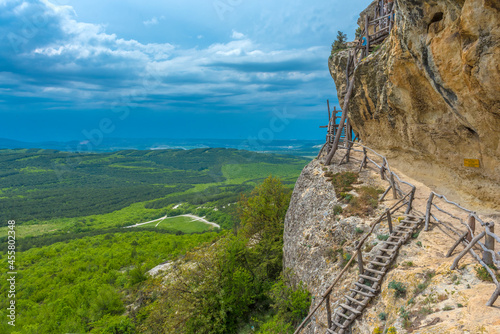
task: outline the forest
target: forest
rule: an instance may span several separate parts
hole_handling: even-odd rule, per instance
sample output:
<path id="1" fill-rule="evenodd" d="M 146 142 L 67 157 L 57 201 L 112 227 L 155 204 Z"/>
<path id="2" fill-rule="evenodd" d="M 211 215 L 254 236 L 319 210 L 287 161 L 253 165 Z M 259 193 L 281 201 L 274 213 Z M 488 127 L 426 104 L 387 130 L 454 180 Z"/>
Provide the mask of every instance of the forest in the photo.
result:
<path id="1" fill-rule="evenodd" d="M 15 263 L 18 282 L 16 296 L 17 323 L 15 329 L 1 321 L 0 333 L 169 333 L 166 316 L 187 312 L 187 304 L 176 310 L 165 298 L 173 286 L 163 289 L 157 278 L 150 276 L 147 272 L 159 264 L 209 261 L 212 270 L 206 272 L 195 266 L 194 271 L 178 272 L 189 280 L 200 275 L 207 275 L 215 279 L 209 287 L 194 279 L 192 288 L 207 289 L 206 299 L 198 297 L 197 302 L 207 305 L 203 313 L 187 322 L 178 318 L 187 325 L 174 331 L 189 333 L 247 333 L 251 327 L 271 334 L 277 326 L 288 331 L 302 316 L 309 304 L 309 296 L 302 286 L 291 287 L 285 284 L 288 279 L 281 267 L 283 221 L 291 190 L 301 170 L 307 162 L 304 158 L 225 149 L 135 151 L 131 150 L 106 153 L 77 153 L 32 149 L 0 150 L 0 227 L 0 261 L 7 264 L 7 221 L 16 220 L 16 252 Z M 263 235 L 261 246 L 251 248 L 247 245 L 252 236 L 248 230 L 255 222 L 243 213 L 245 206 L 275 200 L 265 189 L 276 189 L 272 194 L 280 194 L 280 212 L 256 207 L 253 211 L 266 213 L 259 218 L 269 222 L 269 228 L 250 232 Z M 190 219 L 191 214 L 221 225 L 221 229 Z M 0 300 L 0 317 L 6 318 L 7 297 Z M 2 291 L 7 291 L 6 269 L 0 276 Z M 213 326 L 206 323 L 214 315 L 217 319 Z M 221 302 L 228 307 L 219 311 L 215 310 Z M 228 295 L 219 295 L 217 291 L 234 291 Z M 239 298 L 239 291 L 244 285 L 246 292 Z M 140 223 L 137 227 L 123 228 Z M 167 306 L 169 312 L 161 312 Z M 279 180 L 268 175 L 277 175 Z"/>

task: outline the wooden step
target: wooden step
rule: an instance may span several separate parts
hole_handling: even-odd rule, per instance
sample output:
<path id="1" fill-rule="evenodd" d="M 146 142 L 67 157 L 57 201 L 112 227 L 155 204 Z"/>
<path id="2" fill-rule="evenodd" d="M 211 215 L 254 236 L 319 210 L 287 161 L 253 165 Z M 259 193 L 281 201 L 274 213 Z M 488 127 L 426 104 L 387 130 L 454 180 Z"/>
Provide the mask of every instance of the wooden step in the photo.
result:
<path id="1" fill-rule="evenodd" d="M 340 316 L 348 320 L 351 320 L 351 317 L 344 314 L 339 311 L 336 313 L 335 314 Z"/>
<path id="2" fill-rule="evenodd" d="M 334 320 L 333 321 L 333 322 L 336 326 L 341 328 L 344 329 L 347 327 L 339 323 Z M 332 333 L 334 333 L 333 331 Z"/>
<path id="3" fill-rule="evenodd" d="M 402 228 L 409 229 L 413 230 L 415 228 L 411 226 L 398 225 L 398 226 L 395 227 L 398 228 Z"/>
<path id="4" fill-rule="evenodd" d="M 402 216 L 413 218 L 417 219 L 421 219 L 421 220 L 425 219 L 425 217 L 412 215 L 410 214 L 403 214 Z"/>
<path id="5" fill-rule="evenodd" d="M 355 292 L 366 297 L 375 297 L 375 295 L 373 294 L 358 290 L 352 289 L 351 289 L 348 291 Z"/>
<path id="6" fill-rule="evenodd" d="M 372 273 L 383 275 L 385 274 L 385 272 L 369 268 L 364 268 L 364 270 Z"/>
<path id="7" fill-rule="evenodd" d="M 346 299 L 347 299 L 352 302 L 355 303 L 359 304 L 357 305 L 365 306 L 366 304 L 361 301 L 347 295 L 345 295 Z"/>
<path id="8" fill-rule="evenodd" d="M 388 260 L 392 259 L 392 256 L 378 255 L 376 255 L 375 258 L 377 258 L 388 259 Z"/>
<path id="9" fill-rule="evenodd" d="M 361 288 L 365 289 L 373 293 L 374 293 L 378 292 L 374 289 L 366 285 L 362 284 L 358 282 L 353 283 L 358 287 Z"/>
<path id="10" fill-rule="evenodd" d="M 326 328 L 327 332 L 331 334 L 338 334 L 332 330 L 328 328 Z"/>
<path id="11" fill-rule="evenodd" d="M 421 223 L 421 221 L 415 221 L 404 220 L 400 221 L 403 223 L 407 223 L 411 224 L 416 225 Z"/>
<path id="12" fill-rule="evenodd" d="M 341 307 L 353 313 L 358 315 L 362 313 L 363 312 L 356 310 L 358 309 L 355 309 L 348 305 L 344 304 L 340 304 Z"/>
<path id="13" fill-rule="evenodd" d="M 385 241 L 386 244 L 395 245 L 399 245 L 400 243 L 399 242 L 395 243 L 397 242 Z"/>
<path id="14" fill-rule="evenodd" d="M 392 249 L 382 248 L 379 250 L 386 252 L 395 253 L 393 252 L 397 251 L 397 248 Z"/>
<path id="15" fill-rule="evenodd" d="M 364 275 L 360 274 L 359 277 L 361 277 L 361 278 L 375 282 L 379 282 L 380 280 L 381 279 L 376 277 Z"/>
<path id="16" fill-rule="evenodd" d="M 384 266 L 388 265 L 388 264 L 375 261 L 371 260 L 373 261 L 369 261 L 369 263 L 379 266 Z"/>

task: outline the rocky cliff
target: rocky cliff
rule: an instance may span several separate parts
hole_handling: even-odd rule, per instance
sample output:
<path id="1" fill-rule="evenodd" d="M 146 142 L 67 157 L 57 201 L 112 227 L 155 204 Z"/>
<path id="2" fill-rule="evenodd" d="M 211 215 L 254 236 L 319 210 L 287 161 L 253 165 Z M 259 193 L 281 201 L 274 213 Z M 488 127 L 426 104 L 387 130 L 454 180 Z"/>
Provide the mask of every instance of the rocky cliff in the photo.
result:
<path id="1" fill-rule="evenodd" d="M 380 47 L 360 62 L 354 73 L 354 91 L 349 103 L 349 115 L 353 127 L 364 143 L 385 153 L 414 177 L 432 181 L 436 186 L 443 185 L 448 191 L 437 189 L 445 193 L 463 192 L 471 195 L 470 201 L 476 200 L 489 202 L 494 208 L 500 201 L 500 2 L 496 0 L 396 0 L 396 12 L 395 25 L 390 35 Z M 329 60 L 329 68 L 336 85 L 339 99 L 343 106 L 343 93 L 346 87 L 345 68 L 347 60 L 347 51 L 332 54 Z M 464 159 L 479 159 L 480 168 L 464 167 Z M 364 22 L 364 15 L 372 13 L 373 5 L 362 13 L 359 22 Z"/>
<path id="2" fill-rule="evenodd" d="M 456 241 L 434 223 L 430 231 L 414 234 L 409 242 L 402 246 L 392 266 L 382 282 L 380 291 L 350 329 L 352 334 L 362 334 L 381 333 L 392 328 L 391 333 L 443 333 L 479 333 L 500 334 L 500 313 L 497 300 L 494 307 L 486 307 L 486 303 L 495 289 L 495 285 L 481 279 L 480 266 L 470 255 L 461 260 L 459 270 L 449 270 L 454 257 L 446 257 L 446 252 Z M 316 159 L 306 166 L 296 183 L 285 221 L 284 238 L 284 264 L 286 271 L 293 273 L 294 282 L 303 281 L 313 296 L 311 310 L 320 302 L 324 293 L 338 277 L 350 255 L 354 253 L 356 242 L 365 236 L 371 223 L 388 207 L 396 201 L 389 199 L 379 203 L 377 209 L 370 216 L 360 217 L 343 213 L 336 209 L 340 206 L 346 208 L 346 201 L 337 197 L 328 176 L 335 172 L 358 171 L 362 156 L 353 156 L 350 163 L 338 166 L 339 157 L 332 166 L 323 166 L 324 158 Z M 339 308 L 340 303 L 345 303 L 344 295 L 351 289 L 358 276 L 358 267 L 356 263 L 346 271 L 334 288 L 330 297 L 332 312 Z M 373 234 L 366 240 L 363 250 L 363 261 L 370 261 L 383 245 L 382 239 L 389 234 L 388 225 L 384 222 L 376 227 Z M 415 185 L 417 190 L 413 205 L 415 214 L 424 211 L 430 188 L 392 167 L 394 171 L 403 179 Z M 353 193 L 365 186 L 384 188 L 388 183 L 381 180 L 377 168 L 362 169 Z M 326 333 L 327 323 L 325 302 L 323 303 L 300 334 Z M 388 284 L 393 281 L 403 285 L 405 293 L 398 297 Z M 393 218 L 393 224 L 397 224 L 398 218 L 397 214 Z M 453 254 L 458 254 L 462 247 Z M 498 220 L 498 216 L 490 218 Z M 451 208 L 442 206 L 447 210 Z"/>

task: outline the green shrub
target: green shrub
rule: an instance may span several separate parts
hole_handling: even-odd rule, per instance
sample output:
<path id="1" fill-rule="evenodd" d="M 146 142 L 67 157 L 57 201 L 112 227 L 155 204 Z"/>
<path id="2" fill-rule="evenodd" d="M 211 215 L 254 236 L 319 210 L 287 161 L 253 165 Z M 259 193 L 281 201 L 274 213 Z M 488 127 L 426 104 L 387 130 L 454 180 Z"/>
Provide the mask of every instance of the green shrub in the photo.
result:
<path id="1" fill-rule="evenodd" d="M 342 206 L 338 205 L 335 205 L 333 208 L 333 214 L 336 215 L 340 214 L 344 211 L 343 210 Z"/>
<path id="2" fill-rule="evenodd" d="M 383 312 L 382 312 L 378 314 L 378 316 L 381 321 L 385 321 L 387 318 L 387 313 Z"/>
<path id="3" fill-rule="evenodd" d="M 390 282 L 388 286 L 389 289 L 394 289 L 395 291 L 394 295 L 395 295 L 396 298 L 404 297 L 406 294 L 407 289 L 405 285 L 403 283 L 399 282 L 393 280 L 393 281 Z"/>
<path id="4" fill-rule="evenodd" d="M 486 269 L 482 266 L 476 266 L 475 269 L 476 273 L 476 277 L 484 281 L 493 282 L 493 280 L 491 276 Z M 492 270 L 494 273 L 497 268 L 496 267 L 492 265 L 488 265 Z M 497 279 L 500 279 L 500 275 L 497 274 Z"/>
<path id="5" fill-rule="evenodd" d="M 357 234 L 361 234 L 364 233 L 364 230 L 360 228 L 356 227 L 355 230 L 355 231 Z"/>
<path id="6" fill-rule="evenodd" d="M 388 239 L 390 235 L 388 234 L 379 234 L 378 236 L 377 234 L 377 239 L 382 240 L 380 241 L 384 241 L 388 240 Z"/>

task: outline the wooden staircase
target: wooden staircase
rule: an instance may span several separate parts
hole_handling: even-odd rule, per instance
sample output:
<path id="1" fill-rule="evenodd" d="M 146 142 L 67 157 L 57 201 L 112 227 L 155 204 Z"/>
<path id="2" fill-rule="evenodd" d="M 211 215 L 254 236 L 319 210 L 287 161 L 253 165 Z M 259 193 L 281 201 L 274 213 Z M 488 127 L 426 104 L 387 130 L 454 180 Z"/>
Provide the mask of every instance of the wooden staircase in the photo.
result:
<path id="1" fill-rule="evenodd" d="M 332 318 L 328 320 L 327 334 L 344 334 L 355 320 L 364 310 L 373 297 L 375 297 L 379 290 L 383 279 L 386 273 L 390 268 L 392 262 L 397 255 L 400 247 L 408 241 L 412 234 L 416 232 L 420 224 L 424 223 L 424 217 L 419 217 L 411 215 L 404 215 L 404 219 L 400 223 L 394 230 L 386 241 L 382 244 L 382 248 L 377 252 L 373 259 L 364 268 L 363 272 L 359 274 L 358 279 L 353 285 L 348 295 L 345 295 L 345 300 L 335 312 Z"/>

